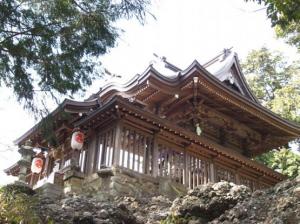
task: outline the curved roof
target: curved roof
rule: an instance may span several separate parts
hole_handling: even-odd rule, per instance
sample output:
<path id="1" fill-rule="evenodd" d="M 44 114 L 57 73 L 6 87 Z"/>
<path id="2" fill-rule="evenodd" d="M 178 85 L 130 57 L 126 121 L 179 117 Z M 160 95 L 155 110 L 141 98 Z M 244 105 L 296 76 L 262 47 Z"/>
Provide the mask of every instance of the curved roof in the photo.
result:
<path id="1" fill-rule="evenodd" d="M 55 110 L 51 112 L 50 116 L 57 116 L 60 112 L 65 111 L 71 113 L 78 113 L 87 112 L 96 107 L 99 105 L 97 99 L 94 99 L 89 101 L 81 102 L 68 99 L 65 99 Z M 13 142 L 16 144 L 23 144 L 26 139 L 31 138 L 32 135 L 39 130 L 43 121 L 42 119 L 40 122 L 35 125 L 25 133 Z"/>
<path id="2" fill-rule="evenodd" d="M 242 73 L 237 54 L 228 50 L 224 50 L 224 51 L 208 62 L 202 65 L 196 60 L 188 67 L 184 70 L 180 69 L 176 66 L 167 61 L 165 57 L 160 58 L 160 60 L 153 60 L 146 70 L 141 74 L 135 75 L 132 79 L 127 82 L 123 84 L 117 83 L 108 83 L 100 88 L 99 92 L 91 96 L 86 100 L 90 100 L 96 97 L 105 95 L 106 92 L 113 91 L 121 92 L 126 96 L 125 92 L 132 88 L 132 87 L 137 86 L 142 83 L 143 80 L 147 79 L 152 70 L 152 72 L 157 75 L 160 79 L 165 81 L 167 85 L 170 84 L 175 83 L 182 79 L 182 76 L 185 76 L 191 68 L 196 65 L 206 69 L 212 76 L 216 77 L 219 81 L 223 82 L 227 80 L 229 81 L 238 88 L 240 93 L 258 104 L 258 101 L 253 94 L 250 89 Z"/>
<path id="3" fill-rule="evenodd" d="M 265 136 L 267 142 L 269 135 L 277 136 L 280 141 L 282 135 L 281 143 L 285 143 L 300 136 L 300 129 L 299 125 L 284 119 L 260 105 L 249 89 L 241 70 L 238 59 L 237 54 L 229 51 L 225 51 L 203 65 L 196 60 L 183 71 L 163 58 L 159 67 L 157 63 L 153 63 L 141 74 L 135 76 L 125 84 L 113 83 L 108 84 L 102 87 L 99 92 L 93 95 L 83 102 L 79 102 L 66 99 L 52 114 L 53 116 L 63 109 L 69 112 L 87 112 L 92 109 L 107 103 L 111 99 L 115 96 L 121 96 L 128 99 L 132 102 L 134 101 L 143 105 L 149 105 L 154 99 L 162 99 L 167 106 L 171 106 L 173 102 L 172 97 L 174 98 L 174 93 L 184 93 L 193 83 L 194 77 L 198 77 L 198 82 L 200 86 L 199 91 L 203 94 L 207 94 L 211 99 L 212 103 L 215 102 L 214 106 L 222 105 L 227 112 L 230 111 L 232 117 L 242 123 L 244 122 L 253 129 L 261 132 L 270 133 Z M 14 142 L 18 144 L 31 136 L 38 128 L 40 124 L 37 124 Z M 168 77 L 161 73 L 162 67 L 170 70 Z M 233 84 L 238 89 L 233 89 L 224 82 L 226 80 Z M 183 101 L 189 98 L 182 97 Z"/>
<path id="4" fill-rule="evenodd" d="M 241 71 L 241 68 L 237 54 L 233 52 L 229 52 L 227 56 L 225 57 L 225 53 L 214 59 L 213 63 L 204 64 L 203 67 L 222 82 L 226 80 L 231 81 L 237 86 L 242 94 L 246 96 L 250 99 L 258 103 L 258 101 L 251 91 Z"/>
<path id="5" fill-rule="evenodd" d="M 273 133 L 277 131 L 278 136 L 282 135 L 287 136 L 289 140 L 294 139 L 300 136 L 300 129 L 299 125 L 290 121 L 284 119 L 259 104 L 249 88 L 242 73 L 238 59 L 237 54 L 232 52 L 227 51 L 219 55 L 212 60 L 202 66 L 196 59 L 191 65 L 184 70 L 176 71 L 172 71 L 173 75 L 166 76 L 158 71 L 156 64 L 152 64 L 141 74 L 134 77 L 128 82 L 122 85 L 121 84 L 111 83 L 103 86 L 99 92 L 95 95 L 104 103 L 108 101 L 117 95 L 130 99 L 143 94 L 143 101 L 147 101 L 153 94 L 160 93 L 172 94 L 181 91 L 188 85 L 193 82 L 193 77 L 198 76 L 202 91 L 206 91 L 218 98 L 219 102 L 227 106 L 229 105 L 233 108 L 232 111 L 236 119 L 242 119 L 237 115 L 241 111 L 249 117 L 253 124 L 249 124 L 254 128 L 261 123 L 260 126 L 267 125 L 265 128 L 267 132 Z M 234 90 L 224 83 L 225 80 L 229 80 L 233 84 L 238 87 L 238 91 Z M 155 86 L 157 92 L 149 90 L 149 86 Z M 162 62 L 166 63 L 166 60 Z M 91 100 L 92 98 L 87 99 Z"/>

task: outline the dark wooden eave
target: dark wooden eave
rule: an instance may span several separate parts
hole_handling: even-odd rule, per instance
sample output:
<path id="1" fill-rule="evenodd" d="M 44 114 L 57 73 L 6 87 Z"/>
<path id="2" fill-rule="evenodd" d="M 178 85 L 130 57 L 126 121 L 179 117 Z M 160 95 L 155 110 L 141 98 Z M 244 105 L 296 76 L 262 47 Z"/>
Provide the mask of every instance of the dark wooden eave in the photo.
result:
<path id="1" fill-rule="evenodd" d="M 9 167 L 5 169 L 4 168 L 4 172 L 8 175 L 14 176 L 18 176 L 19 175 L 20 167 L 18 163 L 16 163 L 14 164 Z"/>
<path id="2" fill-rule="evenodd" d="M 64 111 L 70 113 L 88 113 L 99 106 L 98 102 L 96 99 L 89 101 L 80 102 L 68 99 L 65 99 L 55 110 L 51 112 L 50 116 L 56 117 L 60 112 Z M 13 142 L 18 145 L 24 144 L 24 142 L 28 139 L 30 139 L 40 131 L 42 121 L 40 121 L 29 130 Z"/>

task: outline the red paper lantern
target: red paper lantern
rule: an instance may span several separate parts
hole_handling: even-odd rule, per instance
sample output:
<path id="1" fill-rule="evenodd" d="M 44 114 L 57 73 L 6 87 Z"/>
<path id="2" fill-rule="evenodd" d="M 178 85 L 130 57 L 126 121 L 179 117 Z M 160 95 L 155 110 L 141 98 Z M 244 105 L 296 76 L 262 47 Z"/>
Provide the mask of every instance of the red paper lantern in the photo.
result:
<path id="1" fill-rule="evenodd" d="M 72 135 L 71 143 L 71 147 L 72 149 L 76 149 L 81 150 L 83 146 L 84 140 L 84 134 L 80 131 L 75 131 Z"/>
<path id="2" fill-rule="evenodd" d="M 32 173 L 36 173 L 38 174 L 42 171 L 43 165 L 43 159 L 36 157 L 32 160 L 31 169 Z"/>

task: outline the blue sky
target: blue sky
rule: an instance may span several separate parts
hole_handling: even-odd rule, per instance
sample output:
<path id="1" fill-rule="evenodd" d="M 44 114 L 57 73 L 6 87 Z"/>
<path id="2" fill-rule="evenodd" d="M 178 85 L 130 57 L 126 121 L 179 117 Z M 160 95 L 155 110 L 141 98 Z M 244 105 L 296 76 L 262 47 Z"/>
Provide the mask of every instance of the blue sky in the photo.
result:
<path id="1" fill-rule="evenodd" d="M 122 20 L 115 25 L 124 31 L 121 35 L 116 47 L 111 49 L 109 53 L 99 59 L 105 68 L 112 72 L 123 76 L 122 82 L 138 73 L 142 73 L 153 59 L 153 52 L 160 56 L 165 56 L 171 62 L 181 68 L 186 68 L 195 58 L 202 64 L 225 48 L 233 47 L 233 50 L 238 53 L 240 59 L 244 59 L 250 50 L 259 48 L 265 46 L 273 50 L 279 50 L 284 52 L 287 57 L 294 58 L 296 54 L 296 50 L 285 44 L 283 40 L 276 39 L 274 31 L 271 27 L 269 19 L 267 21 L 265 10 L 263 6 L 252 3 L 246 3 L 242 0 L 166 0 L 162 1 L 154 0 L 150 11 L 155 15 L 156 19 L 149 16 L 144 26 L 133 20 L 128 21 Z M 13 180 L 5 175 L 2 170 L 17 161 L 18 154 L 13 146 L 12 141 L 28 130 L 35 122 L 32 116 L 22 109 L 22 106 L 18 105 L 12 93 L 4 87 L 0 87 L 0 121 L 2 124 L 0 131 L 0 185 Z M 96 92 L 105 81 L 97 79 L 86 94 Z"/>

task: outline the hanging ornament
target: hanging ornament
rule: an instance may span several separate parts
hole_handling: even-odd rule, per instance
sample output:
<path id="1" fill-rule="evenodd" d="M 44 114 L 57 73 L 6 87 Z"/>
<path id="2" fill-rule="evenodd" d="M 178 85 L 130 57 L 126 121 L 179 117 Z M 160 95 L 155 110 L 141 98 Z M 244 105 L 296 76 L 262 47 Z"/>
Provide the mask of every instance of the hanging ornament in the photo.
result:
<path id="1" fill-rule="evenodd" d="M 202 131 L 199 123 L 196 123 L 196 133 L 199 137 L 202 133 Z"/>
<path id="2" fill-rule="evenodd" d="M 84 134 L 80 131 L 75 131 L 72 135 L 71 144 L 71 148 L 74 149 L 81 150 L 83 146 L 84 140 Z"/>
<path id="3" fill-rule="evenodd" d="M 32 173 L 36 173 L 38 174 L 42 171 L 43 165 L 43 159 L 38 157 L 36 157 L 32 160 L 31 169 Z"/>

